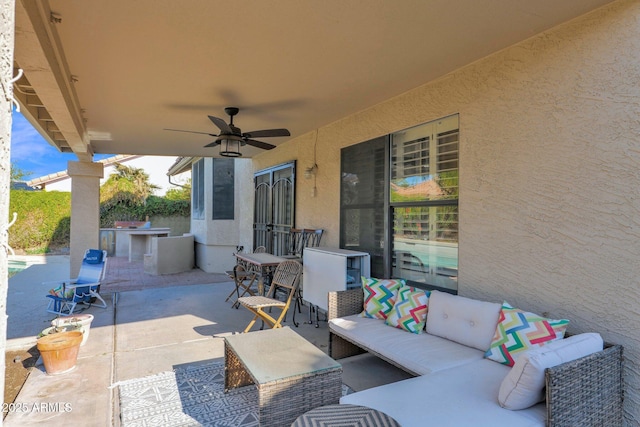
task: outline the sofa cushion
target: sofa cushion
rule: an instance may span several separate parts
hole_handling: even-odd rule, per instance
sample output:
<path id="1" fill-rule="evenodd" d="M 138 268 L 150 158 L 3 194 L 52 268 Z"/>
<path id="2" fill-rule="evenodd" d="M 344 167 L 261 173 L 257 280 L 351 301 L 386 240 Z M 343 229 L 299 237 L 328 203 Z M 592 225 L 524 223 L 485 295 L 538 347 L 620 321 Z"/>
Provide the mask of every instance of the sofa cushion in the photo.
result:
<path id="1" fill-rule="evenodd" d="M 386 319 L 389 312 L 393 309 L 398 289 L 405 284 L 405 279 L 384 279 L 368 278 L 362 277 L 362 282 L 364 297 L 364 307 L 361 316 L 371 318 Z"/>
<path id="2" fill-rule="evenodd" d="M 385 322 L 377 319 L 363 318 L 358 315 L 342 317 L 329 320 L 329 329 L 338 335 L 384 358 L 392 360 L 406 370 L 416 375 L 423 375 L 476 361 L 482 360 L 484 352 L 454 342 L 443 338 L 427 334 L 419 334 L 406 333 L 395 328 L 387 326 Z"/>
<path id="3" fill-rule="evenodd" d="M 393 308 L 386 319 L 386 324 L 412 333 L 419 334 L 423 332 L 426 322 L 428 298 L 430 291 L 414 288 L 409 286 L 403 285 L 398 291 L 397 297 Z"/>
<path id="4" fill-rule="evenodd" d="M 429 307 L 427 318 L 426 331 L 430 334 L 438 336 L 484 351 L 488 349 L 494 335 L 501 307 L 499 303 L 485 302 L 437 291 L 432 291 L 429 300 Z"/>
<path id="5" fill-rule="evenodd" d="M 365 390 L 344 396 L 340 399 L 340 403 L 360 405 L 377 409 L 391 416 L 402 426 L 485 426 L 540 427 L 545 425 L 546 409 L 543 403 L 521 411 L 512 411 L 502 408 L 496 401 L 500 384 L 510 369 L 506 366 L 485 359 L 476 361 L 462 366 Z M 402 334 L 408 336 L 414 334 Z"/>
<path id="6" fill-rule="evenodd" d="M 552 341 L 562 339 L 570 320 L 563 319 L 559 320 L 547 319 L 538 315 L 515 308 L 504 301 L 500 314 L 499 320 L 490 346 L 485 355 L 487 358 L 509 366 L 513 366 L 517 358 L 526 351 L 532 348 L 544 345 Z"/>
<path id="7" fill-rule="evenodd" d="M 600 335 L 596 333 L 584 333 L 561 340 L 554 341 L 543 346 L 535 348 L 526 352 L 519 357 L 511 370 L 501 383 L 499 391 L 498 400 L 502 407 L 512 410 L 524 409 L 544 400 L 543 390 L 545 386 L 545 369 L 553 367 L 588 355 L 603 350 L 603 341 Z"/>

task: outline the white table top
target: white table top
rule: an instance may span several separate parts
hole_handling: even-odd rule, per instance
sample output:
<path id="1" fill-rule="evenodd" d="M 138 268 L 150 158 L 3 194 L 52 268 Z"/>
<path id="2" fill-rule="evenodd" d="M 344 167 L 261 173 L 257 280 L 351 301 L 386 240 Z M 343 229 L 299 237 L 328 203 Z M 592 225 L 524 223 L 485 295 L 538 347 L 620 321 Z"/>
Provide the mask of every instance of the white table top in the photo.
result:
<path id="1" fill-rule="evenodd" d="M 251 253 L 253 254 L 236 253 L 235 256 L 240 259 L 260 267 L 276 266 L 287 259 L 280 257 L 267 253 Z"/>
<path id="2" fill-rule="evenodd" d="M 312 375 L 319 372 L 328 370 L 341 369 L 341 365 L 288 327 L 271 329 L 240 334 L 225 337 L 225 341 L 233 350 L 258 383 L 263 384 L 297 376 Z"/>
<path id="3" fill-rule="evenodd" d="M 128 230 L 130 235 L 154 235 L 167 234 L 169 233 L 171 229 L 169 228 L 157 228 L 155 229 L 132 229 Z"/>

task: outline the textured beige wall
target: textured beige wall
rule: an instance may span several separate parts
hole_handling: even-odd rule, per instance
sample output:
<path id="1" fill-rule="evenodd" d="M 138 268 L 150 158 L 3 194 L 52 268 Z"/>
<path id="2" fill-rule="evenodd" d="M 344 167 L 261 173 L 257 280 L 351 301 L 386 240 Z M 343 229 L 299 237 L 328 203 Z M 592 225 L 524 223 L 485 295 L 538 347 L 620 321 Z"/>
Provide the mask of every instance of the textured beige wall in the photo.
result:
<path id="1" fill-rule="evenodd" d="M 461 124 L 459 294 L 494 301 L 507 300 L 516 306 L 553 317 L 570 318 L 570 332 L 598 331 L 608 341 L 625 345 L 626 414 L 629 425 L 637 425 L 640 421 L 640 124 L 640 1 L 620 1 L 525 41 L 407 93 L 320 129 L 317 148 L 317 197 L 310 197 L 313 183 L 302 178 L 304 168 L 313 164 L 313 144 L 315 133 L 303 135 L 255 159 L 256 170 L 292 159 L 298 159 L 297 224 L 328 228 L 326 244 L 337 246 L 339 239 L 339 148 L 458 112 Z"/>
<path id="2" fill-rule="evenodd" d="M 253 209 L 253 180 L 251 159 L 236 159 L 234 172 L 235 192 L 234 199 L 235 207 L 233 220 L 212 220 L 213 194 L 211 187 L 212 180 L 213 162 L 211 158 L 206 158 L 204 163 L 205 167 L 205 206 L 204 219 L 200 220 L 191 219 L 190 233 L 194 235 L 197 244 L 196 251 L 196 263 L 198 267 L 207 272 L 222 272 L 232 269 L 235 263 L 234 254 L 237 245 L 245 246 L 245 250 L 250 250 L 253 237 L 252 231 Z"/>

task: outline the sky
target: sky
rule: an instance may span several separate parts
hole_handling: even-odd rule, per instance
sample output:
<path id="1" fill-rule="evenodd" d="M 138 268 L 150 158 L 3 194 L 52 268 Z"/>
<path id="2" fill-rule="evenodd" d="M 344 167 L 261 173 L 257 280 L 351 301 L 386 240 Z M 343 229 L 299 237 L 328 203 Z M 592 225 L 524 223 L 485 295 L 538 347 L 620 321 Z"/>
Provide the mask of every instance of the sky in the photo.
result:
<path id="1" fill-rule="evenodd" d="M 14 110 L 13 115 L 11 146 L 10 158 L 12 163 L 25 173 L 23 180 L 26 181 L 58 172 L 67 170 L 67 161 L 77 161 L 78 159 L 76 155 L 72 153 L 61 153 L 54 147 L 47 142 L 20 113 Z M 94 162 L 112 156 L 113 155 L 94 155 Z"/>

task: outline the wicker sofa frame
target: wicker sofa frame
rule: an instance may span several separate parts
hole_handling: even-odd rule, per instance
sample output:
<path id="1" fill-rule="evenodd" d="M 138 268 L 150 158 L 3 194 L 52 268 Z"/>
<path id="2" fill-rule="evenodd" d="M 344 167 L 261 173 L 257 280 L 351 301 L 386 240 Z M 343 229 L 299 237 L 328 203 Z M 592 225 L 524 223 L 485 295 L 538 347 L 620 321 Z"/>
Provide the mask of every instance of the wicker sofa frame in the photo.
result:
<path id="1" fill-rule="evenodd" d="M 606 344 L 604 350 L 590 355 L 546 370 L 545 374 L 546 384 L 546 405 L 547 413 L 546 426 L 551 427 L 621 426 L 623 422 L 623 348 L 619 345 Z M 356 314 L 362 311 L 363 303 L 363 292 L 360 288 L 343 291 L 330 292 L 328 296 L 328 320 Z M 418 375 L 396 361 L 375 352 L 368 348 L 361 347 L 330 330 L 329 343 L 329 354 L 334 360 L 368 352 L 400 368 L 413 375 Z"/>

